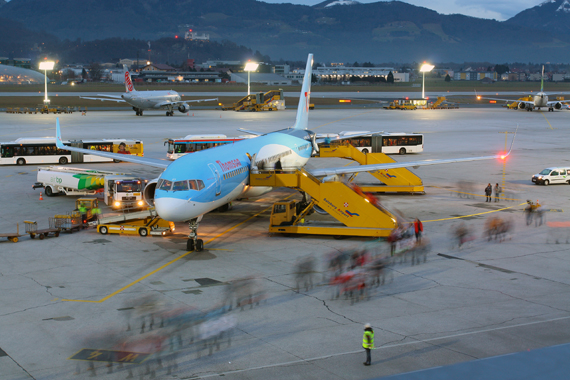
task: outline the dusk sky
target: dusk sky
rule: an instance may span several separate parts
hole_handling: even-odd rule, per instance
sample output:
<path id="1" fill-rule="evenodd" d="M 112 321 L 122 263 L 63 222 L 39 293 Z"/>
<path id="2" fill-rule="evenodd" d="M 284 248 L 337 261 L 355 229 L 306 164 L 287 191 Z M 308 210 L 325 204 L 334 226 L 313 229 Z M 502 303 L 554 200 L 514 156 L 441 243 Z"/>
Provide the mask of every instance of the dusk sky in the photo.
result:
<path id="1" fill-rule="evenodd" d="M 432 9 L 442 14 L 452 14 L 457 13 L 475 17 L 494 19 L 501 21 L 505 20 L 528 8 L 533 7 L 545 1 L 543 0 L 519 0 L 515 1 L 509 0 L 436 0 L 431 2 L 423 0 L 405 0 L 403 2 Z M 279 0 L 260 0 L 271 3 L 290 3 L 308 5 L 316 5 L 324 0 L 293 0 L 289 1 Z M 368 3 L 375 2 L 378 0 L 356 0 L 362 3 Z"/>

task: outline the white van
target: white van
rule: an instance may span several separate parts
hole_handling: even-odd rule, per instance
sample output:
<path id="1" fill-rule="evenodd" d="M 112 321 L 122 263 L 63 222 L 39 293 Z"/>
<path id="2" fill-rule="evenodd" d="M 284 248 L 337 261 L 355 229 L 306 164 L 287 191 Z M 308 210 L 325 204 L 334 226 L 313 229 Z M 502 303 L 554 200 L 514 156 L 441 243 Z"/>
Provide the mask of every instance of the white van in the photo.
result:
<path id="1" fill-rule="evenodd" d="M 552 167 L 554 168 L 547 168 L 543 170 L 539 173 L 532 176 L 532 181 L 536 184 L 542 184 L 546 185 L 553 184 L 570 184 L 570 168 Z"/>

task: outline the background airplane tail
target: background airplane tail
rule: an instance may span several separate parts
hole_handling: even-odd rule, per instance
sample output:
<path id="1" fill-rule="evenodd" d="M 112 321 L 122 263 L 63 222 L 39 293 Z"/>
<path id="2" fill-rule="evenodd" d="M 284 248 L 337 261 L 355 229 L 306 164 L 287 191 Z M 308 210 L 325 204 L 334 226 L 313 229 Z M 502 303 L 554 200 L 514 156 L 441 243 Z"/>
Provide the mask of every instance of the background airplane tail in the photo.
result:
<path id="1" fill-rule="evenodd" d="M 131 92 L 135 91 L 129 71 L 125 71 L 125 82 L 126 92 Z"/>
<path id="2" fill-rule="evenodd" d="M 543 87 L 544 71 L 544 64 L 542 67 L 541 85 L 541 90 L 539 91 L 543 92 Z"/>
<path id="3" fill-rule="evenodd" d="M 310 98 L 310 93 L 312 76 L 313 54 L 309 54 L 308 58 L 301 91 L 298 108 L 297 112 L 295 125 L 292 127 L 295 129 L 307 129 L 308 125 L 308 117 Z"/>

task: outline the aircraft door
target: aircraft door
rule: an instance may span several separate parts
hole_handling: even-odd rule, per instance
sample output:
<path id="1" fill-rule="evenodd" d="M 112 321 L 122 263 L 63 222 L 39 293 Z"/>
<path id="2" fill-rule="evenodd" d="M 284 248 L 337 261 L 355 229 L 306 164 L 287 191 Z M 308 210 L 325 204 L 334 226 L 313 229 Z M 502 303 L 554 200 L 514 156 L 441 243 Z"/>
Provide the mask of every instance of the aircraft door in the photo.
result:
<path id="1" fill-rule="evenodd" d="M 216 196 L 220 195 L 221 191 L 221 180 L 219 172 L 216 168 L 214 164 L 211 163 L 207 165 L 209 166 L 209 167 L 213 173 L 214 174 L 216 183 L 215 188 Z"/>

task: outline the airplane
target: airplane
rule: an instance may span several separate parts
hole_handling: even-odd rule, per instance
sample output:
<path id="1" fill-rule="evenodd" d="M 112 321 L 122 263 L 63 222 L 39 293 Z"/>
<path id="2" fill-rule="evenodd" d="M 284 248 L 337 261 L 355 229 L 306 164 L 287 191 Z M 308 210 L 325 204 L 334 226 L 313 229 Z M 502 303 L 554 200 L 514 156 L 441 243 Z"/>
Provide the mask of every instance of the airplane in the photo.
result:
<path id="1" fill-rule="evenodd" d="M 537 107 L 539 111 L 543 107 L 547 107 L 549 112 L 553 112 L 555 109 L 560 110 L 565 105 L 570 102 L 570 100 L 560 100 L 548 101 L 548 95 L 543 90 L 544 66 L 542 68 L 541 86 L 541 90 L 537 94 L 528 96 L 534 97 L 532 101 L 520 100 L 515 101 L 507 99 L 502 99 L 477 96 L 478 100 L 482 99 L 495 100 L 509 102 L 518 102 L 518 108 L 522 110 L 522 109 L 526 109 L 528 111 L 532 111 Z M 554 93 L 549 95 L 556 94 Z"/>
<path id="2" fill-rule="evenodd" d="M 314 152 L 318 152 L 318 142 L 315 133 L 307 129 L 308 123 L 313 55 L 309 54 L 300 96 L 295 123 L 292 127 L 264 134 L 253 132 L 259 137 L 244 140 L 183 156 L 173 162 L 145 157 L 131 156 L 72 147 L 63 144 L 58 119 L 56 123 L 56 144 L 59 148 L 71 151 L 91 154 L 164 169 L 159 177 L 149 182 L 144 191 L 145 201 L 154 206 L 160 218 L 175 222 L 188 222 L 191 231 L 187 241 L 187 250 L 203 251 L 203 240 L 198 238 L 198 225 L 205 214 L 238 199 L 260 196 L 272 190 L 271 187 L 251 187 L 248 182 L 250 170 L 263 169 L 274 169 L 276 165 L 280 165 L 282 171 L 293 171 L 303 168 Z M 504 159 L 511 153 L 513 143 L 508 153 L 490 156 L 365 165 L 354 167 L 341 167 L 309 170 L 310 174 L 318 178 L 334 175 L 399 168 L 493 159 Z"/>
<path id="3" fill-rule="evenodd" d="M 213 101 L 217 101 L 217 98 L 209 99 L 190 100 L 182 101 L 180 96 L 177 92 L 172 90 L 166 91 L 155 90 L 147 91 L 136 91 L 133 84 L 130 73 L 126 70 L 125 75 L 125 81 L 126 93 L 121 95 L 96 94 L 105 98 L 88 97 L 80 96 L 83 99 L 121 102 L 125 102 L 133 106 L 133 110 L 136 112 L 136 116 L 142 116 L 144 110 L 167 109 L 166 116 L 174 116 L 173 110 L 176 106 L 181 113 L 185 113 L 189 111 L 191 107 L 186 103 L 194 102 Z"/>

